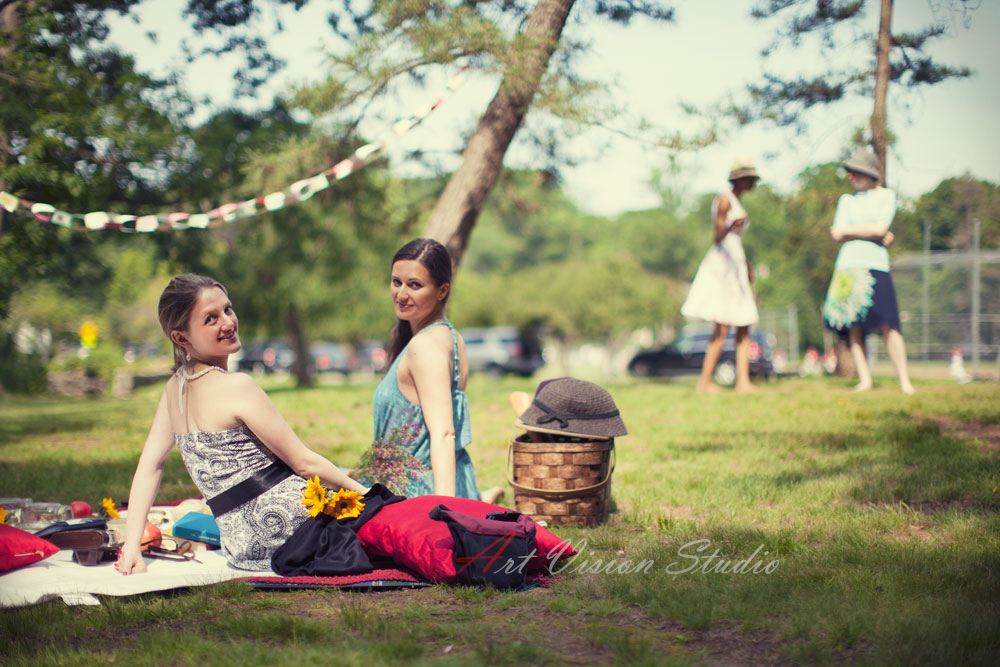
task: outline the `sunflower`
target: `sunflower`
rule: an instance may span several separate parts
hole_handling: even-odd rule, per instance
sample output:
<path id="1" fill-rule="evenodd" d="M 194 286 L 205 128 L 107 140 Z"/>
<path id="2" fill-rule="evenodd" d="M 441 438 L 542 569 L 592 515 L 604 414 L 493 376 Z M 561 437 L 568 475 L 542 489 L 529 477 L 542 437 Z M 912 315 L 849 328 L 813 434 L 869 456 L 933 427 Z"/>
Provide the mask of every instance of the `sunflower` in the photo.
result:
<path id="1" fill-rule="evenodd" d="M 338 519 L 358 517 L 364 508 L 364 502 L 360 499 L 359 494 L 355 491 L 342 489 L 333 494 L 329 504 L 326 509 L 326 513 Z"/>
<path id="2" fill-rule="evenodd" d="M 115 504 L 111 498 L 104 498 L 101 503 L 103 510 L 104 514 L 111 519 L 115 519 L 119 518 L 119 513 L 116 508 Z"/>
<path id="3" fill-rule="evenodd" d="M 326 490 L 319 481 L 319 477 L 317 476 L 312 479 L 307 480 L 306 488 L 303 491 L 303 497 L 302 504 L 308 508 L 308 512 L 312 517 L 316 517 L 325 510 L 328 502 Z"/>

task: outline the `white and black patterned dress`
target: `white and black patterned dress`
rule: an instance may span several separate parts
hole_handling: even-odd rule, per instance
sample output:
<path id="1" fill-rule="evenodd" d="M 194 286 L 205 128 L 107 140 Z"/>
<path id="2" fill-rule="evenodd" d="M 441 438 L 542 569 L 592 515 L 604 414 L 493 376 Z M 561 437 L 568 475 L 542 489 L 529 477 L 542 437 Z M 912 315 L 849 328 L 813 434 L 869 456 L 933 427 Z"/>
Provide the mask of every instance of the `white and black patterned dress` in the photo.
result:
<path id="1" fill-rule="evenodd" d="M 220 529 L 222 548 L 227 560 L 233 567 L 250 570 L 270 570 L 272 553 L 309 517 L 302 502 L 305 480 L 293 474 L 254 499 L 216 518 Z M 175 440 L 191 478 L 206 499 L 214 497 L 269 466 L 278 459 L 245 424 L 231 429 L 214 433 L 198 432 L 175 435 Z"/>

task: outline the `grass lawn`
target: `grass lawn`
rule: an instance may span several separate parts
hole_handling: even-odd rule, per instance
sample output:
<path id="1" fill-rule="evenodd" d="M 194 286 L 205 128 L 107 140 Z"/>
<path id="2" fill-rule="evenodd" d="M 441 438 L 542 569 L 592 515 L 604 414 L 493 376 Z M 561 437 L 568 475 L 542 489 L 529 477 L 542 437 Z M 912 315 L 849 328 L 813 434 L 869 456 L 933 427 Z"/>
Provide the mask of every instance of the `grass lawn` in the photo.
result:
<path id="1" fill-rule="evenodd" d="M 1000 651 L 1000 389 L 995 381 L 959 385 L 942 380 L 917 383 L 918 395 L 904 396 L 884 377 L 872 393 L 853 394 L 846 379 L 789 379 L 765 384 L 757 395 L 696 395 L 692 379 L 672 382 L 607 382 L 631 434 L 618 440 L 612 491 L 615 507 L 609 521 L 597 528 L 555 528 L 583 551 L 552 587 L 516 594 L 443 586 L 385 593 L 261 592 L 236 583 L 130 598 L 104 598 L 101 608 L 67 607 L 59 601 L 0 613 L 0 661 L 4 664 L 402 664 L 767 664 L 846 662 L 872 664 L 995 664 Z M 148 387 L 128 401 L 6 397 L 0 398 L 0 496 L 98 503 L 102 496 L 124 499 L 159 393 Z M 371 439 L 371 384 L 328 385 L 305 390 L 274 382 L 265 388 L 305 442 L 341 465 L 354 464 Z M 474 377 L 470 383 L 474 441 L 471 450 L 481 488 L 504 483 L 508 441 L 517 434 L 507 396 L 513 390 L 534 391 L 535 381 Z M 175 451 L 157 499 L 164 501 L 196 494 Z M 761 563 L 757 573 L 719 573 L 711 565 L 754 556 Z"/>

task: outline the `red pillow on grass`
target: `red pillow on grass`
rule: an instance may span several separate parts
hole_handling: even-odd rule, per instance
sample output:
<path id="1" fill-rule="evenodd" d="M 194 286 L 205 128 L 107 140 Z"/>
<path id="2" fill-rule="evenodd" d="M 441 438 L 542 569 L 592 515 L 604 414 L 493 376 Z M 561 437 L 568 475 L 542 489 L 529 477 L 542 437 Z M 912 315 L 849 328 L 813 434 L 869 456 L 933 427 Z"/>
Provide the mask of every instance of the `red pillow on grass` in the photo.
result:
<path id="1" fill-rule="evenodd" d="M 435 582 L 452 583 L 458 580 L 454 561 L 454 542 L 446 522 L 430 519 L 428 513 L 440 503 L 455 511 L 483 518 L 489 513 L 508 509 L 476 500 L 432 495 L 407 499 L 384 507 L 357 532 L 363 548 L 371 555 L 387 557 Z M 543 527 L 536 524 L 536 556 L 529 561 L 526 567 L 527 572 L 546 570 L 558 559 L 571 557 L 577 553 L 571 546 Z"/>
<path id="2" fill-rule="evenodd" d="M 50 542 L 31 533 L 9 525 L 0 524 L 0 572 L 4 572 L 42 560 L 59 551 L 58 547 Z"/>

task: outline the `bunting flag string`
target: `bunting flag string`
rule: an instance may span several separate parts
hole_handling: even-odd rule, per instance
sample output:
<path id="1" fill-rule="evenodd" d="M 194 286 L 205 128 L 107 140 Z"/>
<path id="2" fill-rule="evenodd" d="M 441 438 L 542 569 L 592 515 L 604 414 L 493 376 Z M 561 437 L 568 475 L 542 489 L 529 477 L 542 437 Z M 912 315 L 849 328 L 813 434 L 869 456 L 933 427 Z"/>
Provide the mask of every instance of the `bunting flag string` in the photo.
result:
<path id="1" fill-rule="evenodd" d="M 206 228 L 256 216 L 266 212 L 273 212 L 309 199 L 317 193 L 357 171 L 383 151 L 391 141 L 402 136 L 420 123 L 443 103 L 446 95 L 458 89 L 464 81 L 468 66 L 464 66 L 446 85 L 446 90 L 431 103 L 416 110 L 412 115 L 396 122 L 375 141 L 359 147 L 351 155 L 319 174 L 297 181 L 284 190 L 240 202 L 224 204 L 205 213 L 175 212 L 142 216 L 99 211 L 81 214 L 62 211 L 49 204 L 31 201 L 17 197 L 5 191 L 0 191 L 0 207 L 11 213 L 22 210 L 31 214 L 38 220 L 77 230 L 118 230 L 128 233 L 145 233 L 171 229 Z"/>

